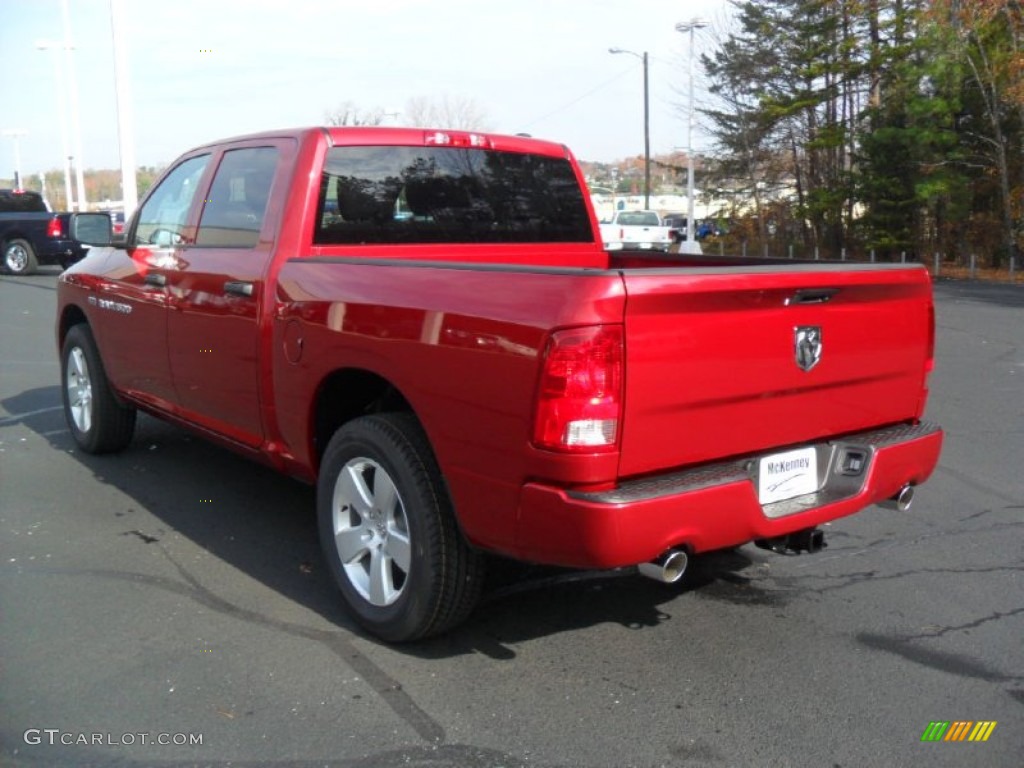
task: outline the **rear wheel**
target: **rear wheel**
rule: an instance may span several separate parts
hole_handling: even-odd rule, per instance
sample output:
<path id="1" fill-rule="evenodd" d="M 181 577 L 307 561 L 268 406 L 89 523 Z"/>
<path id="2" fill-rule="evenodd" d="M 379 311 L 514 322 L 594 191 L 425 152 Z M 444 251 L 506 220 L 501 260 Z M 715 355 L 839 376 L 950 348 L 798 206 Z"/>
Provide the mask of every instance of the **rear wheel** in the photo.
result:
<path id="1" fill-rule="evenodd" d="M 66 421 L 76 443 L 86 452 L 95 454 L 122 450 L 131 442 L 137 415 L 135 409 L 121 404 L 115 397 L 108 381 L 90 328 L 83 323 L 69 329 L 62 349 L 61 372 L 63 403 Z"/>
<path id="2" fill-rule="evenodd" d="M 37 258 L 31 245 L 28 241 L 21 239 L 15 239 L 6 244 L 3 253 L 3 266 L 7 272 L 17 275 L 25 275 L 35 273 L 37 266 Z"/>
<path id="3" fill-rule="evenodd" d="M 423 430 L 412 415 L 395 413 L 361 417 L 338 429 L 328 445 L 322 461 L 318 485 L 318 515 L 321 541 L 329 568 L 354 618 L 370 632 L 387 641 L 404 642 L 438 634 L 464 620 L 478 600 L 483 578 L 483 558 L 468 546 L 457 527 L 445 484 Z"/>

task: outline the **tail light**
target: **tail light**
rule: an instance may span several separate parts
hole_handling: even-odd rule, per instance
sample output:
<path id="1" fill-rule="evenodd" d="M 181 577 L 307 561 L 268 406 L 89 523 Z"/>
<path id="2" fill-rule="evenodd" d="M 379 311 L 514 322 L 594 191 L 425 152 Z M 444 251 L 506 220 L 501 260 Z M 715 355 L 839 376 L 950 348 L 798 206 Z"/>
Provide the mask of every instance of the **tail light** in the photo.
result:
<path id="1" fill-rule="evenodd" d="M 926 373 L 931 373 L 934 368 L 935 336 L 935 308 L 933 302 L 929 302 L 928 334 L 928 338 L 926 358 Z"/>
<path id="2" fill-rule="evenodd" d="M 922 386 L 917 409 L 917 419 L 923 418 L 929 394 L 929 378 L 934 369 L 935 335 L 935 309 L 933 301 L 929 301 L 928 313 L 927 343 Z"/>
<path id="3" fill-rule="evenodd" d="M 624 372 L 624 342 L 622 326 L 600 325 L 559 331 L 552 335 L 546 350 L 539 387 L 534 436 L 534 442 L 538 447 L 565 452 L 591 452 L 615 450 L 618 446 L 622 408 Z"/>
<path id="4" fill-rule="evenodd" d="M 57 216 L 50 219 L 47 228 L 47 237 L 55 239 L 63 238 L 63 231 L 61 221 Z"/>

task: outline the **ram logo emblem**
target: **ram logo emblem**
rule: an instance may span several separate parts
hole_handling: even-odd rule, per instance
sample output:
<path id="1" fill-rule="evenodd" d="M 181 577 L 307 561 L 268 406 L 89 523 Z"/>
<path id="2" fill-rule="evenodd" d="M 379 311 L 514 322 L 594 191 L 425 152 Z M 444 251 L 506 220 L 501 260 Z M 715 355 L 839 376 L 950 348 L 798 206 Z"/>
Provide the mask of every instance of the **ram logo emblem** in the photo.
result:
<path id="1" fill-rule="evenodd" d="M 816 326 L 795 327 L 794 336 L 795 358 L 797 366 L 805 371 L 809 371 L 819 363 L 822 355 L 822 335 L 821 328 Z"/>

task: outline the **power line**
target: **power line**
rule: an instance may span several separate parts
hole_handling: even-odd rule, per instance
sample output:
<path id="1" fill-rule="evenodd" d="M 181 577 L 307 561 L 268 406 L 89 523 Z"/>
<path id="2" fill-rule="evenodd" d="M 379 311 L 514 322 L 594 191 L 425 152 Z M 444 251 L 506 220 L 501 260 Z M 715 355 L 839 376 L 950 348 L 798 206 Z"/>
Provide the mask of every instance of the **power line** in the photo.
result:
<path id="1" fill-rule="evenodd" d="M 549 112 L 525 124 L 524 128 L 528 129 L 540 122 L 567 109 L 572 106 L 606 87 L 615 81 L 631 73 L 635 70 L 635 66 L 624 71 L 601 83 L 589 91 Z"/>

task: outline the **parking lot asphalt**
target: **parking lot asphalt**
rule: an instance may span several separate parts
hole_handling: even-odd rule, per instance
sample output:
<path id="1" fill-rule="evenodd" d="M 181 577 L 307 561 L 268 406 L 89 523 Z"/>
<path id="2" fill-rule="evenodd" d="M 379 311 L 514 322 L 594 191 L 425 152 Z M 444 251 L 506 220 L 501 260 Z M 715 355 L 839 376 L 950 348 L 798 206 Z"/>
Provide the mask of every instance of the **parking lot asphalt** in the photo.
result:
<path id="1" fill-rule="evenodd" d="M 459 630 L 428 642 L 392 648 L 369 639 L 344 614 L 320 559 L 311 489 L 207 444 L 184 431 L 143 416 L 130 449 L 116 456 L 94 457 L 77 450 L 63 423 L 53 327 L 56 271 L 26 277 L 0 276 L 0 763 L 15 766 L 114 766 L 226 765 L 467 768 L 681 766 L 1020 766 L 1024 750 L 1024 290 L 1018 287 L 948 282 L 937 283 L 937 364 L 927 416 L 948 430 L 941 466 L 905 514 L 875 507 L 826 527 L 828 548 L 821 554 L 786 557 L 747 547 L 698 559 L 683 587 L 665 587 L 629 572 L 591 573 L 511 568 L 494 580 L 478 612 Z M 996 722 L 986 742 L 924 742 L 921 735 L 933 721 Z"/>

